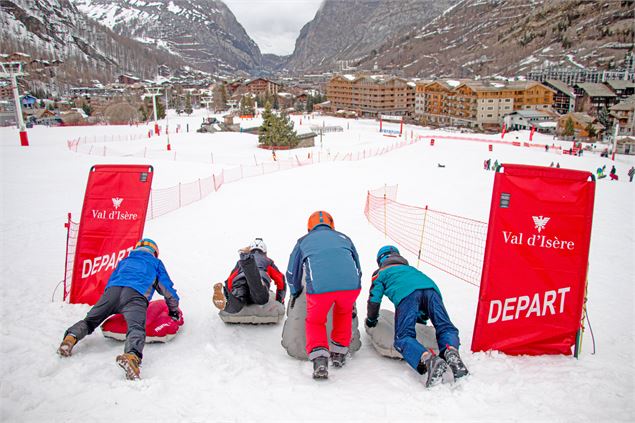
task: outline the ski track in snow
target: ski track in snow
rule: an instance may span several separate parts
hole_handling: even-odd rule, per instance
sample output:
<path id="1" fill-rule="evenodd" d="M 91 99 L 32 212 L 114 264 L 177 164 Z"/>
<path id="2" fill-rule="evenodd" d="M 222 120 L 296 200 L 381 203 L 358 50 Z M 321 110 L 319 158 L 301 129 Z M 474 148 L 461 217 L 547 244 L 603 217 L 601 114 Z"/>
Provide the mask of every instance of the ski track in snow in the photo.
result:
<path id="1" fill-rule="evenodd" d="M 404 362 L 379 357 L 361 328 L 363 346 L 342 369 L 331 369 L 329 381 L 313 382 L 310 364 L 290 358 L 280 344 L 282 324 L 263 327 L 224 325 L 211 303 L 212 283 L 226 279 L 237 258 L 236 250 L 258 236 L 263 237 L 276 264 L 284 272 L 292 246 L 306 231 L 306 218 L 317 208 L 333 213 L 336 228 L 350 236 L 358 248 L 364 273 L 358 308 L 363 321 L 375 254 L 380 246 L 390 242 L 366 221 L 363 210 L 367 190 L 398 183 L 397 201 L 487 221 L 494 173 L 482 170 L 483 160 L 544 165 L 559 162 L 561 166 L 591 171 L 611 161 L 591 152 L 575 158 L 540 149 L 495 145 L 491 154 L 486 143 L 438 140 L 433 148 L 425 141 L 367 160 L 318 164 L 232 182 L 200 201 L 146 223 L 145 234 L 158 242 L 163 260 L 181 297 L 185 323 L 178 337 L 166 344 L 146 345 L 141 381 L 127 382 L 113 360 L 124 344 L 104 338 L 99 330 L 82 341 L 68 360 L 54 354 L 65 329 L 87 313 L 89 306 L 61 303 L 59 288 L 52 303 L 53 290 L 63 275 L 66 212 L 79 216 L 89 168 L 95 163 L 151 163 L 155 168 L 155 189 L 210 176 L 212 164 L 198 161 L 91 156 L 66 150 L 66 140 L 82 136 L 143 134 L 149 127 L 110 127 L 48 128 L 37 126 L 29 131 L 31 147 L 20 147 L 15 128 L 0 128 L 2 224 L 1 236 L 0 417 L 5 422 L 95 422 L 376 421 L 506 421 L 513 420 L 584 421 L 634 421 L 634 363 L 634 186 L 625 175 L 635 159 L 619 155 L 615 163 L 621 181 L 597 181 L 589 273 L 588 307 L 598 351 L 592 356 L 591 335 L 587 328 L 580 360 L 561 356 L 520 357 L 469 352 L 479 289 L 424 264 L 420 268 L 438 282 L 451 318 L 460 331 L 463 358 L 472 374 L 454 385 L 425 389 L 421 380 Z M 190 117 L 170 116 L 169 126 L 190 124 L 190 133 L 170 134 L 173 151 L 208 156 L 212 153 L 233 163 L 270 160 L 271 153 L 256 148 L 256 137 L 245 134 L 195 134 L 202 112 Z M 324 135 L 324 152 L 355 152 L 396 142 L 379 134 L 377 121 L 315 117 L 310 121 L 292 117 L 301 133 L 310 125 L 335 124 L 345 127 L 344 132 Z M 148 140 L 101 144 L 120 151 L 165 150 L 165 137 Z M 529 131 L 507 133 L 505 140 L 527 140 Z M 430 130 L 406 125 L 406 133 L 429 134 Z M 278 153 L 279 159 L 308 153 L 303 150 Z M 534 141 L 552 143 L 551 136 L 536 134 Z M 393 309 L 387 298 L 381 306 Z M 405 256 L 414 264 L 417 257 Z"/>

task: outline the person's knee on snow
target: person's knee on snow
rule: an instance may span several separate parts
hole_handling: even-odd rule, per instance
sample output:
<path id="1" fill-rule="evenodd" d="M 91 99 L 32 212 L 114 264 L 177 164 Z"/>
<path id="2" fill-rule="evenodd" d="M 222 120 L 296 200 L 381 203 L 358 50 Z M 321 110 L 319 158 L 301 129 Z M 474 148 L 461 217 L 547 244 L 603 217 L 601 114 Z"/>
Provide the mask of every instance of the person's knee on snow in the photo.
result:
<path id="1" fill-rule="evenodd" d="M 439 382 L 450 367 L 455 377 L 460 377 L 468 373 L 458 354 L 459 340 L 458 329 L 453 325 L 444 306 L 440 292 L 433 280 L 417 269 L 409 265 L 407 260 L 399 254 L 397 247 L 389 245 L 380 248 L 376 257 L 378 268 L 373 274 L 368 301 L 366 325 L 371 327 L 377 324 L 382 297 L 386 295 L 396 307 L 395 316 L 395 349 L 400 352 L 407 363 L 421 374 L 422 369 L 433 370 L 427 377 L 426 386 L 431 386 Z M 435 328 L 437 339 L 441 354 L 437 356 L 423 347 L 416 339 L 416 325 L 423 317 L 429 318 Z"/>
<path id="2" fill-rule="evenodd" d="M 128 324 L 128 332 L 126 338 L 125 353 L 117 357 L 117 363 L 125 370 L 127 379 L 134 379 L 139 377 L 139 366 L 145 342 L 145 322 L 147 310 L 147 306 L 155 291 L 164 297 L 170 315 L 179 315 L 179 297 L 168 274 L 162 261 L 158 259 L 159 251 L 156 243 L 152 239 L 144 238 L 137 242 L 134 248 L 127 257 L 120 261 L 108 279 L 104 292 L 82 321 L 78 322 L 67 330 L 58 351 L 61 356 L 70 356 L 74 345 L 85 336 L 89 334 L 107 318 L 113 314 L 122 313 Z"/>

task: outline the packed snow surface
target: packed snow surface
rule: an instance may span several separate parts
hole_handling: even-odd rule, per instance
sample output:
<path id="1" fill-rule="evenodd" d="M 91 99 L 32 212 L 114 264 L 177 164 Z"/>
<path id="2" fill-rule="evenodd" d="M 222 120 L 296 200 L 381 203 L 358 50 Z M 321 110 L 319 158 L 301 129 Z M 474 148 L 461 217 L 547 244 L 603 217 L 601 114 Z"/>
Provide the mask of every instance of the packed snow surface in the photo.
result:
<path id="1" fill-rule="evenodd" d="M 122 343 L 104 338 L 99 329 L 77 345 L 71 358 L 61 359 L 55 352 L 65 329 L 83 317 L 90 307 L 63 303 L 58 282 L 63 278 L 67 211 L 79 217 L 89 168 L 96 163 L 151 163 L 155 169 L 154 189 L 166 188 L 211 175 L 211 155 L 216 155 L 214 166 L 228 167 L 271 159 L 271 153 L 257 148 L 256 136 L 238 133 L 196 134 L 203 112 L 191 117 L 170 116 L 170 129 L 180 123 L 182 132 L 170 134 L 172 153 L 152 159 L 90 155 L 81 147 L 77 153 L 67 150 L 66 140 L 84 136 L 113 151 L 165 150 L 166 136 L 112 143 L 116 137 L 147 134 L 148 126 L 36 127 L 29 130 L 30 147 L 20 147 L 16 129 L 0 127 L 2 221 L 1 230 L 0 420 L 7 422 L 89 422 L 382 421 L 626 421 L 635 421 L 634 400 L 634 184 L 625 176 L 634 159 L 618 155 L 614 162 L 590 151 L 576 158 L 555 151 L 495 144 L 491 153 L 485 143 L 438 139 L 433 147 L 426 140 L 367 160 L 326 162 L 237 181 L 197 202 L 146 223 L 145 234 L 158 242 L 163 260 L 181 297 L 186 325 L 171 343 L 146 345 L 140 382 L 127 382 L 113 359 L 124 350 Z M 312 381 L 310 364 L 290 358 L 280 344 L 282 326 L 233 326 L 222 323 L 211 301 L 213 283 L 225 280 L 237 259 L 237 249 L 262 236 L 279 268 L 284 271 L 295 240 L 305 234 L 308 214 L 321 208 L 333 214 L 336 228 L 350 236 L 358 249 L 363 269 L 363 288 L 357 305 L 363 319 L 376 250 L 390 241 L 366 221 L 363 211 L 367 190 L 398 183 L 398 200 L 487 222 L 494 174 L 482 169 L 485 158 L 505 163 L 544 165 L 559 163 L 562 167 L 592 171 L 603 165 L 615 164 L 620 181 L 597 181 L 589 270 L 588 307 L 597 347 L 594 355 L 589 330 L 585 334 L 581 357 L 549 356 L 532 357 L 470 352 L 478 288 L 423 264 L 419 267 L 438 283 L 451 318 L 460 331 L 461 354 L 472 374 L 455 384 L 426 389 L 420 377 L 402 361 L 380 357 L 363 333 L 361 348 L 342 369 L 331 369 L 329 381 Z M 376 121 L 312 117 L 293 117 L 297 129 L 324 124 L 343 126 L 343 133 L 325 134 L 311 153 L 332 154 L 380 148 L 397 140 L 381 135 Z M 429 129 L 405 126 L 407 137 L 433 133 Z M 528 131 L 506 133 L 505 139 L 527 141 Z M 308 155 L 308 151 L 277 152 L 279 158 Z M 536 134 L 533 142 L 554 143 L 551 136 Z M 384 123 L 385 129 L 398 129 L 398 124 Z M 385 297 L 383 307 L 394 309 Z M 414 264 L 417 257 L 404 254 Z"/>

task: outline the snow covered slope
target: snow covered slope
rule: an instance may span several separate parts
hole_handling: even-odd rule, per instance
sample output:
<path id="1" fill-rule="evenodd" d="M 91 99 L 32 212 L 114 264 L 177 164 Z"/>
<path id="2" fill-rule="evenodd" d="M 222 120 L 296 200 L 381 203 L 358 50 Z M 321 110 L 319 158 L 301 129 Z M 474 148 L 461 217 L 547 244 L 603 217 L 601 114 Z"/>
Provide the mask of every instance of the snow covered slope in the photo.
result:
<path id="1" fill-rule="evenodd" d="M 434 148 L 423 142 L 363 161 L 323 163 L 247 179 L 226 185 L 203 200 L 146 223 L 145 234 L 160 243 L 161 255 L 181 296 L 186 326 L 172 343 L 146 346 L 141 382 L 127 382 L 113 359 L 122 352 L 123 344 L 104 338 L 98 331 L 81 342 L 70 359 L 61 359 L 54 353 L 66 328 L 86 314 L 89 306 L 63 304 L 53 292 L 63 273 L 66 211 L 79 216 L 89 167 L 96 163 L 143 163 L 144 159 L 88 156 L 66 150 L 65 140 L 76 137 L 145 133 L 143 127 L 35 128 L 29 130 L 31 147 L 20 147 L 15 129 L 0 128 L 1 187 L 0 342 L 0 417 L 7 422 L 154 422 L 407 421 L 634 421 L 634 392 L 634 227 L 635 185 L 624 176 L 634 159 L 618 157 L 615 163 L 621 181 L 600 180 L 597 185 L 589 273 L 589 311 L 598 349 L 592 356 L 591 337 L 587 330 L 580 360 L 561 356 L 521 357 L 469 352 L 479 289 L 425 265 L 420 268 L 437 281 L 452 319 L 460 331 L 463 357 L 472 374 L 456 385 L 425 389 L 419 377 L 405 363 L 379 357 L 363 334 L 363 346 L 343 369 L 333 369 L 327 383 L 313 382 L 309 363 L 291 359 L 280 345 L 282 326 L 244 327 L 223 325 L 211 301 L 212 283 L 225 280 L 237 258 L 236 250 L 258 236 L 263 237 L 272 257 L 283 270 L 296 239 L 306 233 L 306 218 L 317 208 L 332 212 L 336 227 L 353 238 L 363 265 L 363 289 L 357 305 L 363 318 L 376 249 L 390 241 L 367 223 L 363 213 L 366 190 L 397 183 L 399 201 L 487 221 L 494 173 L 482 170 L 483 160 L 548 165 L 553 161 L 570 168 L 590 170 L 612 162 L 595 154 L 573 157 L 532 149 L 494 145 L 494 153 L 487 152 L 487 144 L 437 140 Z M 256 148 L 256 136 L 244 134 L 195 134 L 170 134 L 173 151 L 233 157 L 235 162 L 266 159 L 270 154 Z M 366 120 L 346 121 L 325 117 L 326 124 L 344 126 L 345 132 L 324 135 L 324 152 L 354 151 L 395 142 L 378 134 L 377 122 Z M 156 189 L 210 175 L 209 163 L 153 159 Z M 202 117 L 170 117 L 170 125 L 195 127 Z M 136 146 L 165 150 L 165 138 L 131 142 Z M 527 139 L 528 132 L 511 133 L 505 137 Z M 407 128 L 417 134 L 430 133 L 423 128 Z M 323 118 L 315 117 L 311 123 L 321 124 Z M 536 135 L 537 142 L 553 140 Z M 306 152 L 280 153 L 279 157 Z"/>

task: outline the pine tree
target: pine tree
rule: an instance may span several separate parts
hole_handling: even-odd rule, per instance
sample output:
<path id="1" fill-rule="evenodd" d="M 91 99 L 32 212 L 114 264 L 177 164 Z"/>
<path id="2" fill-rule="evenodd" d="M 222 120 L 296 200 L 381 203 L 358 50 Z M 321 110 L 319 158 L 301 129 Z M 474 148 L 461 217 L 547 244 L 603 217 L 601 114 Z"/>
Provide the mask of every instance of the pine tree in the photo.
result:
<path id="1" fill-rule="evenodd" d="M 166 115 L 165 107 L 161 100 L 157 98 L 156 102 L 157 108 L 157 119 L 164 119 Z"/>
<path id="2" fill-rule="evenodd" d="M 189 115 L 191 115 L 193 111 L 191 99 L 191 94 L 188 92 L 186 95 L 185 101 L 184 112 Z"/>
<path id="3" fill-rule="evenodd" d="M 293 129 L 294 125 L 293 123 L 286 114 L 276 115 L 271 111 L 271 104 L 267 101 L 262 115 L 263 119 L 263 123 L 260 128 L 259 135 L 259 143 L 269 146 L 287 146 L 285 147 L 295 148 L 299 143 L 295 130 Z"/>
<path id="4" fill-rule="evenodd" d="M 568 117 L 566 121 L 565 122 L 565 127 L 563 133 L 564 136 L 573 136 L 575 131 L 574 128 L 574 123 L 571 117 Z"/>
<path id="5" fill-rule="evenodd" d="M 254 115 L 255 113 L 255 102 L 254 98 L 249 95 L 243 95 L 240 101 L 239 110 L 240 108 L 240 114 L 243 115 Z"/>
<path id="6" fill-rule="evenodd" d="M 266 101 L 264 110 L 262 114 L 263 122 L 259 130 L 259 143 L 264 145 L 269 146 L 273 145 L 272 135 L 273 117 L 274 117 L 271 111 L 271 104 Z"/>
<path id="7" fill-rule="evenodd" d="M 307 98 L 306 107 L 306 111 L 309 113 L 313 112 L 313 97 L 312 95 L 308 95 Z"/>

